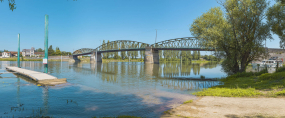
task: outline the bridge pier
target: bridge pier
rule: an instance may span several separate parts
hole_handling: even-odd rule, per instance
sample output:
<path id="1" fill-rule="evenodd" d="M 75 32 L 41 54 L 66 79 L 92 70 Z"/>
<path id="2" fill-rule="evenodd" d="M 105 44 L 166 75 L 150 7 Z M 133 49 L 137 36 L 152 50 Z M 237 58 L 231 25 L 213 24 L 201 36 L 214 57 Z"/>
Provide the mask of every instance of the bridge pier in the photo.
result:
<path id="1" fill-rule="evenodd" d="M 101 53 L 93 52 L 90 57 L 90 63 L 102 62 Z"/>
<path id="2" fill-rule="evenodd" d="M 69 62 L 79 62 L 80 60 L 79 61 L 78 56 L 72 55 L 70 55 L 69 58 Z"/>
<path id="3" fill-rule="evenodd" d="M 149 47 L 145 47 L 145 55 L 144 62 L 147 63 L 152 63 L 159 64 L 159 51 L 157 50 L 152 49 L 152 48 L 150 45 Z"/>

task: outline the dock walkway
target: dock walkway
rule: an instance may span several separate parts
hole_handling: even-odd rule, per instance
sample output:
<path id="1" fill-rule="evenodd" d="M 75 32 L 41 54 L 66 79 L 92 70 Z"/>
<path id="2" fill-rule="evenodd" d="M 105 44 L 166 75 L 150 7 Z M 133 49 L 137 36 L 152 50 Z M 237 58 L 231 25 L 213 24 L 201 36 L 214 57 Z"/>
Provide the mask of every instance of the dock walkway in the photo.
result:
<path id="1" fill-rule="evenodd" d="M 48 74 L 40 72 L 29 70 L 21 68 L 15 67 L 6 67 L 7 70 L 17 72 L 15 73 L 20 74 L 28 77 L 42 84 L 57 84 L 66 83 L 66 78 L 60 79 L 58 79 L 58 78 Z"/>

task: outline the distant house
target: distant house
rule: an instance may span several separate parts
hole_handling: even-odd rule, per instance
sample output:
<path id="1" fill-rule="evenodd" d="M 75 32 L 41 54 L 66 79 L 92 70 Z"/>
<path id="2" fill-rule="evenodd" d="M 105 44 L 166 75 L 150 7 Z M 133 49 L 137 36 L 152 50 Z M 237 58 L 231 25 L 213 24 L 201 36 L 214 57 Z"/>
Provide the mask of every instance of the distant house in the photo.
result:
<path id="1" fill-rule="evenodd" d="M 29 57 L 34 56 L 35 56 L 34 52 L 35 54 L 35 48 L 33 47 L 30 49 L 24 49 L 22 50 L 22 54 L 24 57 L 29 56 Z"/>
<path id="2" fill-rule="evenodd" d="M 2 54 L 2 58 L 4 58 L 17 57 L 18 56 L 18 52 L 14 51 L 9 51 L 11 52 L 3 52 Z M 21 52 L 20 53 L 21 55 Z"/>
<path id="3" fill-rule="evenodd" d="M 41 57 L 45 56 L 45 52 L 34 52 L 34 56 L 37 57 Z"/>

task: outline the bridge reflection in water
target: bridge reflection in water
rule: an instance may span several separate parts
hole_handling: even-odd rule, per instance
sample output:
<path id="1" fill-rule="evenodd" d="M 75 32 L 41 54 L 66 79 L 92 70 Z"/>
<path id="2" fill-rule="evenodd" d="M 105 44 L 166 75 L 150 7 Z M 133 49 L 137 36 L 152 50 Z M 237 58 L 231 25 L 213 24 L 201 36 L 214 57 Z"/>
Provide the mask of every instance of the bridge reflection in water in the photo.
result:
<path id="1" fill-rule="evenodd" d="M 154 84 L 171 89 L 192 90 L 207 88 L 221 84 L 219 81 L 206 81 L 200 78 L 200 69 L 211 69 L 216 68 L 218 64 L 214 63 L 196 64 L 191 63 L 187 64 L 174 63 L 152 64 L 148 64 L 150 63 L 145 64 L 140 62 L 118 62 L 116 63 L 77 63 L 73 63 L 71 68 L 76 72 L 86 75 L 100 75 L 103 82 L 118 84 L 122 85 L 135 86 L 141 82 L 144 82 L 144 84 Z"/>

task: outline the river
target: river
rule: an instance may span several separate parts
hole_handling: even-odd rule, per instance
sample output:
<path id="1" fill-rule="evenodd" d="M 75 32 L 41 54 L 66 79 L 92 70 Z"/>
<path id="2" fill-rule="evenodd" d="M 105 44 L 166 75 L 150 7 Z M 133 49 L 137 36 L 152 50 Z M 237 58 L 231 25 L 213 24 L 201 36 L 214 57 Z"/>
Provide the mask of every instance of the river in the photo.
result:
<path id="1" fill-rule="evenodd" d="M 41 116 L 46 116 L 70 118 L 76 118 L 81 117 L 87 118 L 97 116 L 110 116 L 127 115 L 145 117 L 160 117 L 163 112 L 169 109 L 177 106 L 190 99 L 197 99 L 192 93 L 213 86 L 221 84 L 219 81 L 206 81 L 199 79 L 202 74 L 206 78 L 215 78 L 226 77 L 225 73 L 221 71 L 221 65 L 214 63 L 197 64 L 175 63 L 145 64 L 141 62 L 121 62 L 99 63 L 95 64 L 85 63 L 53 62 L 49 62 L 49 70 L 50 74 L 59 78 L 67 78 L 68 83 L 54 86 L 37 86 L 37 83 L 27 78 L 10 73 L 0 75 L 0 116 L 5 117 L 18 117 Z M 42 62 L 31 61 L 21 62 L 22 68 L 43 72 L 44 68 Z M 5 66 L 16 66 L 16 61 L 0 61 L 0 72 L 6 72 Z M 198 79 L 200 80 L 189 80 L 191 79 Z"/>

